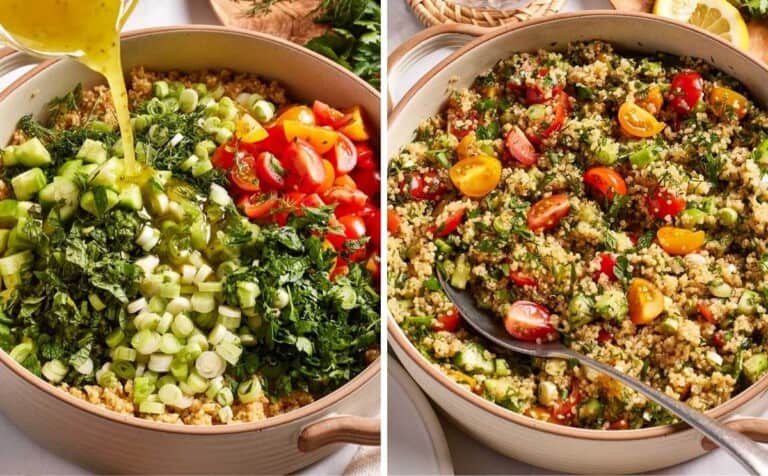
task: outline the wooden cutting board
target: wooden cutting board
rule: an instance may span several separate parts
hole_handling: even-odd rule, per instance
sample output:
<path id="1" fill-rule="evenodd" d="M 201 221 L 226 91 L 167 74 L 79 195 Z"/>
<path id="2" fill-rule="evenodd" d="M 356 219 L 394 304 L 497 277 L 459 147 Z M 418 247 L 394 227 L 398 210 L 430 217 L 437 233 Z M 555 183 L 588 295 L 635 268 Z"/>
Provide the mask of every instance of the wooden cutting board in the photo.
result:
<path id="1" fill-rule="evenodd" d="M 236 27 L 266 33 L 286 39 L 302 45 L 311 39 L 323 34 L 329 27 L 314 22 L 315 12 L 321 0 L 277 0 L 267 9 L 252 16 L 248 15 L 248 10 L 254 3 L 250 0 L 209 0 L 216 15 L 225 26 Z"/>
<path id="2" fill-rule="evenodd" d="M 750 53 L 762 61 L 768 64 L 768 20 L 752 20 L 747 23 L 750 39 Z M 625 11 L 640 12 L 651 13 L 655 2 L 654 0 L 610 0 L 615 9 Z"/>

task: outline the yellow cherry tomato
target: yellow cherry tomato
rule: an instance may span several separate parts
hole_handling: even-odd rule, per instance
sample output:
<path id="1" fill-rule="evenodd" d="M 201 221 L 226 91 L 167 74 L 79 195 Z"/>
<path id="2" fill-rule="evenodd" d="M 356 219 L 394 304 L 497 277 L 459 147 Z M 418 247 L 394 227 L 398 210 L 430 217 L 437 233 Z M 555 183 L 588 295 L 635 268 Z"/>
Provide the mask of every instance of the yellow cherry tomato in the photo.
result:
<path id="1" fill-rule="evenodd" d="M 476 138 L 474 132 L 471 132 L 464 136 L 461 140 L 457 146 L 456 151 L 460 159 L 468 157 L 472 155 L 476 152 L 477 147 L 475 146 L 476 142 Z"/>
<path id="2" fill-rule="evenodd" d="M 645 96 L 636 98 L 636 104 L 655 116 L 657 114 L 661 111 L 663 104 L 663 96 L 659 87 L 654 85 L 652 86 L 646 91 Z"/>
<path id="3" fill-rule="evenodd" d="M 651 282 L 641 278 L 635 278 L 631 281 L 627 297 L 631 321 L 638 325 L 642 325 L 649 324 L 664 311 L 664 298 L 660 290 Z"/>
<path id="4" fill-rule="evenodd" d="M 746 97 L 726 87 L 713 87 L 708 98 L 708 104 L 715 115 L 721 118 L 726 118 L 731 114 L 735 115 L 738 119 L 742 119 L 746 115 L 748 104 Z"/>
<path id="5" fill-rule="evenodd" d="M 268 137 L 268 133 L 255 118 L 248 114 L 243 114 L 238 120 L 236 124 L 236 136 L 239 138 L 241 142 L 248 143 L 253 143 L 261 141 Z"/>
<path id="6" fill-rule="evenodd" d="M 290 120 L 297 121 L 309 125 L 315 125 L 316 122 L 313 110 L 310 107 L 301 105 L 302 106 L 291 106 L 284 110 L 277 118 L 274 122 L 276 124 L 280 124 Z"/>
<path id="7" fill-rule="evenodd" d="M 685 255 L 701 248 L 705 241 L 705 233 L 702 231 L 696 231 L 670 226 L 663 226 L 657 232 L 657 238 L 660 245 L 669 255 Z"/>
<path id="8" fill-rule="evenodd" d="M 625 102 L 619 109 L 618 119 L 622 130 L 627 134 L 636 137 L 645 138 L 654 136 L 664 129 L 665 124 L 656 120 L 653 115 L 641 107 L 633 103 Z"/>
<path id="9" fill-rule="evenodd" d="M 364 141 L 370 138 L 368 131 L 365 124 L 360 106 L 357 105 L 343 111 L 350 115 L 351 119 L 346 125 L 338 129 L 338 130 L 352 140 L 355 141 Z"/>
<path id="10" fill-rule="evenodd" d="M 283 124 L 286 139 L 291 142 L 298 138 L 302 139 L 308 142 L 319 154 L 323 154 L 331 149 L 339 141 L 339 133 L 330 129 L 306 124 L 297 120 L 285 120 Z"/>
<path id="11" fill-rule="evenodd" d="M 474 156 L 462 159 L 453 165 L 449 172 L 450 177 L 454 185 L 466 196 L 474 198 L 480 198 L 486 195 L 496 188 L 501 178 L 502 166 L 501 162 L 497 159 L 487 156 Z"/>

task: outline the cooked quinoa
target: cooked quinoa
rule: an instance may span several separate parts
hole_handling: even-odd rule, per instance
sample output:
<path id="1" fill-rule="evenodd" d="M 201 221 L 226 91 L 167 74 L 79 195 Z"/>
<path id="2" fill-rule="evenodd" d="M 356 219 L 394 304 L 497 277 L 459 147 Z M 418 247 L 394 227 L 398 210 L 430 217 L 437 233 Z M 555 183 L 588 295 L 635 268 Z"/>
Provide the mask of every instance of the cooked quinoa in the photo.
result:
<path id="1" fill-rule="evenodd" d="M 470 88 L 450 91 L 446 108 L 420 125 L 412 142 L 391 158 L 389 173 L 388 305 L 394 317 L 422 354 L 463 387 L 513 411 L 556 423 L 599 429 L 639 428 L 675 422 L 675 418 L 628 388 L 575 362 L 501 354 L 462 325 L 435 277 L 441 268 L 456 286 L 471 289 L 479 305 L 500 318 L 515 337 L 539 339 L 558 338 L 576 350 L 607 363 L 702 411 L 718 406 L 757 380 L 766 370 L 768 240 L 765 234 L 768 218 L 768 115 L 752 102 L 742 85 L 698 59 L 631 55 L 615 52 L 610 44 L 593 42 L 572 45 L 563 52 L 517 53 L 476 78 Z M 515 321 L 515 303 L 541 307 L 542 327 L 532 330 Z"/>

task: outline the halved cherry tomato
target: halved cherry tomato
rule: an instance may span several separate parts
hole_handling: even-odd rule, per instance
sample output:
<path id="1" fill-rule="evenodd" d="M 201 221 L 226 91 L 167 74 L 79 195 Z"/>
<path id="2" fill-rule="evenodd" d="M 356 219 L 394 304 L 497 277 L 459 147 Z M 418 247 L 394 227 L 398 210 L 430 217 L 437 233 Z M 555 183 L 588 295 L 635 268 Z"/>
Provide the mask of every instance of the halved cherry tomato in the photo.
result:
<path id="1" fill-rule="evenodd" d="M 255 194 L 250 196 L 245 196 L 240 200 L 239 205 L 245 215 L 252 219 L 261 219 L 267 217 L 279 204 L 279 200 L 275 194 L 270 194 L 259 196 Z"/>
<path id="2" fill-rule="evenodd" d="M 251 154 L 238 154 L 235 159 L 235 163 L 229 174 L 230 181 L 241 190 L 247 192 L 257 192 L 261 190 L 260 181 L 256 171 L 256 160 Z"/>
<path id="3" fill-rule="evenodd" d="M 704 231 L 696 231 L 670 226 L 662 226 L 657 232 L 657 238 L 660 246 L 670 255 L 685 255 L 695 251 L 702 247 L 706 239 Z"/>
<path id="4" fill-rule="evenodd" d="M 602 273 L 608 277 L 609 281 L 613 282 L 617 279 L 614 273 L 614 269 L 617 262 L 617 258 L 615 254 L 611 253 L 603 253 L 600 257 L 600 269 L 595 275 L 593 280 L 597 281 Z"/>
<path id="5" fill-rule="evenodd" d="M 357 150 L 354 144 L 350 139 L 343 135 L 339 135 L 338 140 L 328 152 L 327 156 L 328 160 L 332 163 L 336 171 L 337 175 L 342 175 L 347 174 L 352 171 L 356 167 L 358 159 L 357 154 Z"/>
<path id="6" fill-rule="evenodd" d="M 320 196 L 316 193 L 312 193 L 305 196 L 301 201 L 301 205 L 305 207 L 312 208 L 317 208 L 321 207 L 325 205 L 325 203 Z"/>
<path id="7" fill-rule="evenodd" d="M 239 146 L 240 150 L 247 152 L 255 156 L 264 151 L 268 151 L 280 156 L 282 152 L 288 144 L 282 123 L 278 124 L 272 124 L 265 127 L 265 129 L 268 135 L 265 139 L 254 143 L 240 143 Z"/>
<path id="8" fill-rule="evenodd" d="M 554 116 L 549 124 L 540 134 L 539 139 L 548 138 L 562 127 L 565 121 L 570 106 L 569 97 L 564 91 L 560 90 L 552 99 L 552 106 L 554 110 Z"/>
<path id="9" fill-rule="evenodd" d="M 341 136 L 338 132 L 322 127 L 308 125 L 296 120 L 285 120 L 283 124 L 286 139 L 291 142 L 298 138 L 307 141 L 315 150 L 318 154 L 323 154 L 332 149 L 337 143 Z"/>
<path id="10" fill-rule="evenodd" d="M 283 152 L 281 160 L 288 173 L 286 179 L 286 183 L 290 189 L 297 190 L 307 193 L 315 192 L 324 183 L 326 175 L 322 160 L 317 154 L 311 145 L 302 139 L 295 139 L 295 141 L 289 144 Z"/>
<path id="11" fill-rule="evenodd" d="M 675 75 L 672 79 L 668 96 L 669 104 L 673 111 L 680 116 L 688 116 L 695 108 L 703 96 L 703 79 L 699 73 L 692 71 L 684 71 Z"/>
<path id="12" fill-rule="evenodd" d="M 352 214 L 359 212 L 364 208 L 367 202 L 368 198 L 364 192 L 343 187 L 334 186 L 323 194 L 323 199 L 328 203 L 338 204 L 335 211 L 337 216 Z"/>
<path id="13" fill-rule="evenodd" d="M 359 168 L 366 169 L 377 168 L 377 165 L 374 152 L 373 150 L 367 142 L 358 142 L 354 144 L 357 154 L 357 167 Z"/>
<path id="14" fill-rule="evenodd" d="M 515 338 L 519 340 L 531 342 L 536 341 L 551 341 L 556 339 L 558 335 L 550 319 L 550 313 L 545 307 L 531 301 L 519 300 L 508 306 L 505 313 L 505 318 L 504 322 L 507 332 Z"/>
<path id="15" fill-rule="evenodd" d="M 372 253 L 368 258 L 366 262 L 366 268 L 371 274 L 375 281 L 378 282 L 380 278 L 380 256 L 376 253 Z"/>
<path id="16" fill-rule="evenodd" d="M 446 220 L 439 224 L 437 226 L 434 231 L 435 235 L 439 237 L 444 237 L 449 235 L 458 228 L 458 227 L 462 222 L 464 218 L 465 212 L 465 208 L 460 208 L 448 216 Z"/>
<path id="17" fill-rule="evenodd" d="M 514 127 L 506 136 L 506 147 L 515 160 L 526 167 L 534 164 L 538 161 L 539 156 L 531 143 L 522 131 L 518 127 Z"/>
<path id="18" fill-rule="evenodd" d="M 527 220 L 528 226 L 532 231 L 537 232 L 549 229 L 553 227 L 570 212 L 570 204 L 567 194 L 557 194 L 542 199 L 532 205 L 527 213 Z"/>
<path id="19" fill-rule="evenodd" d="M 665 189 L 656 188 L 648 199 L 648 204 L 652 215 L 660 219 L 669 216 L 674 217 L 685 209 L 686 205 L 686 200 L 682 197 L 678 197 L 672 192 Z"/>
<path id="20" fill-rule="evenodd" d="M 486 195 L 496 188 L 501 178 L 502 166 L 501 162 L 497 159 L 489 156 L 475 156 L 462 159 L 453 165 L 449 172 L 450 177 L 453 183 L 460 192 L 466 196 L 474 198 L 480 198 Z"/>
<path id="21" fill-rule="evenodd" d="M 387 229 L 389 233 L 394 234 L 399 233 L 400 223 L 400 218 L 398 214 L 395 209 L 390 207 L 387 211 Z"/>
<path id="22" fill-rule="evenodd" d="M 358 167 L 353 171 L 351 172 L 351 176 L 358 188 L 364 192 L 370 197 L 374 198 L 379 195 L 380 191 L 381 179 L 380 172 L 376 169 L 362 169 Z"/>
<path id="23" fill-rule="evenodd" d="M 345 125 L 338 130 L 350 139 L 354 141 L 366 141 L 370 137 L 364 121 L 362 112 L 360 106 L 356 105 L 343 111 L 350 116 L 351 120 Z"/>
<path id="24" fill-rule="evenodd" d="M 233 141 L 220 145 L 213 153 L 211 160 L 212 164 L 219 169 L 229 169 L 234 166 L 236 145 Z"/>
<path id="25" fill-rule="evenodd" d="M 627 419 L 623 418 L 621 419 L 620 419 L 610 423 L 608 427 L 609 430 L 625 430 L 629 429 L 629 423 Z"/>
<path id="26" fill-rule="evenodd" d="M 537 286 L 537 281 L 532 277 L 523 272 L 519 271 L 510 271 L 509 277 L 512 282 L 518 286 L 524 287 L 526 286 L 533 287 Z"/>
<path id="27" fill-rule="evenodd" d="M 455 332 L 459 328 L 461 320 L 460 315 L 457 308 L 454 306 L 451 311 L 445 314 L 439 315 L 437 318 L 438 322 L 436 324 L 433 328 L 433 330 L 438 331 L 442 330 L 450 332 Z"/>
<path id="28" fill-rule="evenodd" d="M 347 124 L 351 120 L 351 116 L 340 111 L 332 107 L 327 104 L 317 100 L 315 100 L 312 108 L 317 124 L 321 126 L 330 126 L 335 129 L 337 129 Z"/>
<path id="29" fill-rule="evenodd" d="M 576 414 L 576 409 L 583 397 L 581 390 L 577 383 L 573 383 L 570 393 L 566 399 L 556 402 L 552 410 L 552 414 L 555 422 L 563 424 L 571 421 Z"/>
<path id="30" fill-rule="evenodd" d="M 364 220 L 360 217 L 353 215 L 349 215 L 338 218 L 338 219 L 344 230 L 345 241 L 344 242 L 344 248 L 346 249 L 348 241 L 358 240 L 366 236 L 366 228 Z M 361 261 L 365 259 L 367 252 L 365 246 L 353 250 L 349 254 L 348 259 L 352 261 Z"/>
<path id="31" fill-rule="evenodd" d="M 628 293 L 628 301 L 630 317 L 633 323 L 640 325 L 649 324 L 664 311 L 664 298 L 660 290 L 652 283 L 642 278 L 635 278 L 631 281 Z"/>
<path id="32" fill-rule="evenodd" d="M 709 95 L 708 100 L 709 105 L 715 115 L 721 118 L 726 118 L 732 113 L 736 118 L 741 119 L 746 115 L 748 104 L 746 97 L 726 87 L 713 87 Z"/>
<path id="33" fill-rule="evenodd" d="M 307 125 L 315 125 L 316 120 L 312 109 L 307 106 L 301 105 L 297 106 L 290 106 L 280 113 L 274 123 L 275 124 L 282 124 L 286 121 L 291 120 L 298 121 Z"/>
<path id="34" fill-rule="evenodd" d="M 348 175 L 338 175 L 334 181 L 334 186 L 346 188 L 351 190 L 355 190 L 358 188 L 356 183 L 352 177 Z"/>
<path id="35" fill-rule="evenodd" d="M 543 406 L 532 406 L 525 410 L 525 415 L 537 420 L 547 422 L 553 422 L 554 420 L 551 410 Z"/>
<path id="36" fill-rule="evenodd" d="M 283 188 L 285 184 L 285 171 L 276 156 L 270 152 L 264 152 L 260 153 L 256 158 L 255 163 L 255 172 L 262 184 L 265 188 L 279 190 Z"/>
<path id="37" fill-rule="evenodd" d="M 587 185 L 604 199 L 611 201 L 615 194 L 622 195 L 626 195 L 627 191 L 626 183 L 620 174 L 611 168 L 599 166 L 591 168 L 584 173 L 583 179 Z"/>
<path id="38" fill-rule="evenodd" d="M 237 120 L 235 134 L 242 143 L 255 143 L 263 140 L 268 137 L 268 132 L 258 121 L 248 114 L 244 114 Z"/>
<path id="39" fill-rule="evenodd" d="M 663 96 L 659 87 L 654 85 L 647 90 L 644 96 L 638 97 L 634 100 L 636 104 L 655 116 L 660 112 L 663 106 Z"/>
<path id="40" fill-rule="evenodd" d="M 544 92 L 537 86 L 533 85 L 526 87 L 525 97 L 525 101 L 527 105 L 539 104 L 545 102 L 546 98 Z"/>
<path id="41" fill-rule="evenodd" d="M 347 261 L 342 256 L 338 256 L 335 265 L 332 270 L 329 276 L 330 280 L 334 282 L 337 277 L 347 275 L 349 271 L 349 267 Z"/>
<path id="42" fill-rule="evenodd" d="M 375 250 L 379 249 L 381 241 L 381 215 L 380 210 L 373 205 L 370 213 L 362 212 L 368 236 L 370 236 L 373 247 Z"/>
<path id="43" fill-rule="evenodd" d="M 436 172 L 432 171 L 423 174 L 417 173 L 412 173 L 406 177 L 405 181 L 401 185 L 401 190 L 409 195 L 416 200 L 437 200 L 446 190 L 446 186 L 440 179 Z"/>
<path id="44" fill-rule="evenodd" d="M 713 344 L 719 349 L 721 349 L 726 345 L 727 341 L 724 333 L 721 329 L 713 334 L 712 339 Z"/>
<path id="45" fill-rule="evenodd" d="M 611 342 L 613 339 L 613 334 L 608 331 L 604 329 L 600 329 L 598 333 L 597 342 L 602 343 Z"/>
<path id="46" fill-rule="evenodd" d="M 335 178 L 335 171 L 333 166 L 330 161 L 324 159 L 322 160 L 326 176 L 324 180 L 318 189 L 318 192 L 321 193 L 327 191 L 334 184 Z"/>
<path id="47" fill-rule="evenodd" d="M 644 138 L 653 137 L 664 129 L 665 125 L 663 122 L 659 122 L 653 115 L 641 107 L 633 103 L 625 102 L 620 107 L 618 115 L 619 123 L 623 132 L 634 137 Z"/>
<path id="48" fill-rule="evenodd" d="M 714 314 L 710 307 L 707 303 L 703 301 L 699 301 L 696 305 L 697 310 L 700 315 L 709 323 L 715 324 L 719 321 Z"/>

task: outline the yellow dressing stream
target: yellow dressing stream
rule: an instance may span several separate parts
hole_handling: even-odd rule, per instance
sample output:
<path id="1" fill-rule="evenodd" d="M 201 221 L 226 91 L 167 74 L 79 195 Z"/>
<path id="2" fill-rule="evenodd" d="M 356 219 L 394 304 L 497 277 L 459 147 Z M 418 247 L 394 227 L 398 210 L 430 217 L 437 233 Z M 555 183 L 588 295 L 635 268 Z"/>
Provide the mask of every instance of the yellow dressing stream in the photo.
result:
<path id="1" fill-rule="evenodd" d="M 127 93 L 121 63 L 119 34 L 123 24 L 135 6 L 138 0 L 130 0 L 130 4 L 123 15 L 121 0 L 0 0 L 0 25 L 11 38 L 22 47 L 47 55 L 70 56 L 105 77 L 109 85 L 122 138 L 126 172 L 129 177 L 135 176 L 139 170 L 135 158 L 133 131 L 131 127 Z"/>

